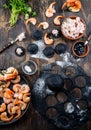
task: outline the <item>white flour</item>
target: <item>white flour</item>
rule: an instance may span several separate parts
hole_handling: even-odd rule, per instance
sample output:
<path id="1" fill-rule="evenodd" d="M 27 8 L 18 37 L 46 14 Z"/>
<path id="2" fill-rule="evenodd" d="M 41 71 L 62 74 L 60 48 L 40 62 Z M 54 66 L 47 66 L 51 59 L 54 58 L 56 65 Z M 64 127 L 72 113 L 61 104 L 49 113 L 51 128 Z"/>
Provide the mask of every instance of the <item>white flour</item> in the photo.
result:
<path id="1" fill-rule="evenodd" d="M 43 41 L 44 40 L 40 40 L 33 43 L 39 46 L 38 47 L 39 49 L 37 54 L 31 55 L 31 57 L 36 58 L 47 60 L 49 60 L 49 58 L 45 57 L 44 53 L 43 55 L 43 50 L 44 50 L 46 46 Z"/>
<path id="2" fill-rule="evenodd" d="M 37 54 L 31 55 L 31 57 L 36 58 L 43 59 L 49 61 L 50 59 L 51 58 L 47 58 L 43 53 L 43 49 L 44 50 L 46 46 L 44 42 L 42 41 L 44 40 L 40 40 L 33 43 L 37 45 L 39 49 Z M 62 61 L 64 61 L 66 65 L 67 62 L 78 62 L 82 60 L 79 58 L 76 59 L 72 56 L 74 55 L 72 55 L 68 52 L 63 53 L 65 54 L 60 54 L 60 57 L 62 57 Z"/>
<path id="3" fill-rule="evenodd" d="M 39 80 L 38 78 L 35 84 L 33 89 L 34 89 L 35 94 L 43 98 L 43 96 L 44 98 L 46 94 L 53 94 L 53 92 L 47 88 L 46 87 L 48 86 L 45 86 L 45 80 L 43 78 L 39 78 Z"/>

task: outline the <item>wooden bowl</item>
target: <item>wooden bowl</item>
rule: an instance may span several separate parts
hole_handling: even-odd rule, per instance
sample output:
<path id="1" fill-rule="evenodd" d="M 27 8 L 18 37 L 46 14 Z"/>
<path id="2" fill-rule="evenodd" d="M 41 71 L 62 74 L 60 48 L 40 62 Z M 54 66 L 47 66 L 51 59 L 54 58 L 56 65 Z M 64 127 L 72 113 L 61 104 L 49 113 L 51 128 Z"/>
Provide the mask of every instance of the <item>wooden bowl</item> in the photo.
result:
<path id="1" fill-rule="evenodd" d="M 80 43 L 83 44 L 85 43 L 82 41 L 78 41 L 80 42 L 75 42 L 72 47 L 72 53 L 77 57 L 82 58 L 87 56 L 89 52 L 89 48 L 88 43 L 85 47 L 84 45 L 84 52 L 80 55 L 78 55 L 74 49 L 76 44 Z"/>
<path id="2" fill-rule="evenodd" d="M 79 17 L 81 21 L 84 25 L 84 32 L 79 34 L 79 36 L 74 38 L 71 37 L 66 35 L 63 30 L 62 27 L 64 22 L 66 22 L 67 18 L 75 19 L 79 16 L 70 16 L 66 18 L 65 18 L 62 23 L 61 26 L 61 31 L 64 37 L 70 40 L 77 40 L 84 36 L 84 35 L 86 31 L 86 25 L 85 21 L 81 18 Z"/>

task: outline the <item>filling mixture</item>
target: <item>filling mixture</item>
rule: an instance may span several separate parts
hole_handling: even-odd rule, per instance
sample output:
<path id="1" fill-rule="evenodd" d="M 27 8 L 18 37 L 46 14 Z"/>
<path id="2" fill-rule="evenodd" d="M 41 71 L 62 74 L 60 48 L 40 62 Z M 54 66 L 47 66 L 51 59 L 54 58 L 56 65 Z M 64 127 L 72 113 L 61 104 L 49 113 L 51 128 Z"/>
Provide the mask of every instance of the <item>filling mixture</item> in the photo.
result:
<path id="1" fill-rule="evenodd" d="M 78 37 L 79 35 L 84 33 L 85 29 L 85 25 L 84 24 L 79 17 L 78 17 L 74 19 L 70 18 L 67 18 L 62 24 L 62 30 L 64 34 L 68 37 L 74 38 L 74 39 Z"/>

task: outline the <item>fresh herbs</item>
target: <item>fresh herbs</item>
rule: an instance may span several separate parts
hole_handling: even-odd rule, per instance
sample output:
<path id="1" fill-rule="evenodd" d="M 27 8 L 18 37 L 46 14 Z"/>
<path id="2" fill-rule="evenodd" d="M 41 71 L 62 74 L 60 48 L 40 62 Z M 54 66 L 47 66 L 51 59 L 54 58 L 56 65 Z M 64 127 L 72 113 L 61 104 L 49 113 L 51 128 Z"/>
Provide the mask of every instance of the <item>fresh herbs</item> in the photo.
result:
<path id="1" fill-rule="evenodd" d="M 36 12 L 35 11 L 33 12 L 31 7 L 26 3 L 26 0 L 7 0 L 7 4 L 5 4 L 2 6 L 6 9 L 10 9 L 11 10 L 11 14 L 9 22 L 10 24 L 10 26 L 14 26 L 16 23 L 18 19 L 18 16 L 21 14 L 25 16 L 25 19 L 28 19 L 30 14 L 33 16 L 36 16 Z"/>

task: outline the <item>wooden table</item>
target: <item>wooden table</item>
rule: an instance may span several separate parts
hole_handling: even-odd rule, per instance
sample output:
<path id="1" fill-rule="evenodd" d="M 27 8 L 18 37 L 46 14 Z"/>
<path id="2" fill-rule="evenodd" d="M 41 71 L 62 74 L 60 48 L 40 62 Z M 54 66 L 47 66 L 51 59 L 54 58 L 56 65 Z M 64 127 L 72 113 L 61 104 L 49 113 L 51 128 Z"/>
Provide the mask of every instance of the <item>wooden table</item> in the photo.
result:
<path id="1" fill-rule="evenodd" d="M 38 73 L 35 75 L 31 77 L 29 76 L 25 76 L 32 85 L 32 82 L 38 75 L 40 71 L 41 67 L 42 64 L 47 63 L 48 63 L 48 61 L 37 59 L 35 59 L 31 58 L 28 52 L 27 51 L 27 47 L 30 42 L 32 42 L 31 36 L 28 31 L 27 31 L 25 26 L 24 23 L 23 17 L 20 17 L 15 27 L 8 30 L 8 25 L 7 23 L 9 19 L 10 15 L 9 11 L 5 10 L 2 6 L 5 2 L 5 0 L 0 0 L 0 48 L 1 48 L 8 43 L 8 41 L 12 40 L 12 39 L 16 38 L 17 35 L 24 31 L 27 33 L 27 38 L 21 42 L 18 42 L 6 50 L 1 54 L 0 55 L 0 69 L 4 69 L 11 66 L 14 66 L 20 69 L 21 71 L 21 66 L 24 61 L 31 59 L 33 59 L 38 65 Z M 24 116 L 18 121 L 8 126 L 0 126 L 0 130 L 30 130 L 28 129 L 35 130 L 58 130 L 57 128 L 43 119 L 37 111 L 33 108 L 32 103 Z M 59 3 L 56 6 L 57 14 L 60 14 L 66 16 L 75 15 L 79 16 L 84 19 L 87 25 L 87 30 L 85 36 L 80 40 L 86 40 L 87 37 L 91 31 L 91 1 L 89 0 L 81 0 L 82 4 L 82 8 L 80 12 L 78 13 L 74 13 L 66 11 L 64 12 L 61 11 L 61 7 L 64 0 L 55 0 Z M 52 1 L 53 3 L 53 0 L 29 0 L 29 2 L 33 8 L 34 9 L 37 11 L 38 17 L 37 15 L 38 23 L 39 23 L 43 21 L 47 21 L 52 24 L 50 26 L 50 28 L 46 31 L 48 32 L 54 28 L 56 27 L 52 22 L 53 18 L 49 19 L 45 17 L 45 10 Z M 76 63 L 82 67 L 89 76 L 91 76 L 91 70 L 90 72 L 91 64 L 91 60 L 90 56 L 91 52 L 91 48 L 88 56 L 77 61 L 76 59 L 75 63 Z M 22 57 L 20 57 L 16 56 L 15 52 L 15 48 L 19 45 L 23 46 L 26 50 L 26 54 Z M 73 43 L 73 41 L 69 41 L 63 37 L 60 38 L 59 42 L 63 42 L 67 44 L 68 48 L 68 50 L 71 54 L 71 47 Z M 76 129 L 78 130 L 90 130 L 91 128 L 90 122 L 88 122 L 79 128 Z M 37 27 L 29 25 L 30 31 L 34 30 Z M 62 60 L 57 57 L 54 59 L 58 58 L 60 60 Z M 91 46 L 90 43 L 89 46 Z"/>

